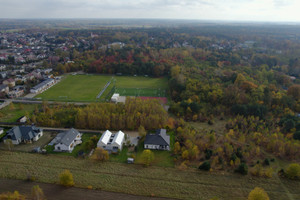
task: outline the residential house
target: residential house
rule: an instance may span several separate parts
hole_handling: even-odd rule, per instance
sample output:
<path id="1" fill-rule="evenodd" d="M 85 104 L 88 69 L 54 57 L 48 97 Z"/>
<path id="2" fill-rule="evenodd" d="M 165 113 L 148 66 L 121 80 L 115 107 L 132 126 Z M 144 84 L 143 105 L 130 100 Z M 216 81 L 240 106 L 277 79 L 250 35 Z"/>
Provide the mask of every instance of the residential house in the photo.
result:
<path id="1" fill-rule="evenodd" d="M 118 131 L 116 134 L 112 134 L 109 130 L 106 130 L 103 134 L 99 140 L 97 144 L 97 148 L 98 147 L 102 148 L 110 152 L 117 152 L 118 150 L 122 150 L 123 144 L 125 139 L 125 135 L 122 131 Z"/>
<path id="2" fill-rule="evenodd" d="M 17 122 L 23 123 L 26 123 L 27 119 L 27 117 L 25 116 L 23 116 L 19 118 L 18 117 Z"/>
<path id="3" fill-rule="evenodd" d="M 8 94 L 9 98 L 17 98 L 23 95 L 24 93 L 24 87 L 22 86 L 15 86 L 12 91 L 11 90 Z"/>
<path id="4" fill-rule="evenodd" d="M 50 145 L 54 145 L 54 151 L 61 152 L 72 152 L 75 146 L 82 143 L 81 138 L 82 134 L 77 131 L 77 130 L 73 128 L 69 130 L 58 134 L 49 144 Z"/>
<path id="5" fill-rule="evenodd" d="M 7 94 L 9 91 L 9 87 L 6 85 L 2 84 L 1 86 L 0 84 L 0 92 L 3 93 Z"/>
<path id="6" fill-rule="evenodd" d="M 156 133 L 154 134 L 147 134 L 144 141 L 144 148 L 147 149 L 164 150 L 170 150 L 170 136 L 166 134 L 166 129 L 158 129 Z"/>
<path id="7" fill-rule="evenodd" d="M 7 72 L 5 71 L 1 72 L 0 73 L 0 78 L 4 79 L 5 78 L 7 77 Z"/>
<path id="8" fill-rule="evenodd" d="M 9 139 L 11 139 L 13 144 L 19 144 L 23 142 L 24 143 L 35 141 L 37 141 L 43 134 L 43 130 L 34 126 L 16 126 L 18 127 L 14 127 L 8 131 L 7 130 L 7 134 L 4 139 L 4 140 Z"/>
<path id="9" fill-rule="evenodd" d="M 10 86 L 8 87 L 14 87 L 15 85 L 15 80 L 11 78 L 9 79 L 5 80 L 4 79 L 3 84 Z"/>
<path id="10" fill-rule="evenodd" d="M 0 135 L 4 133 L 4 128 L 1 128 L 0 126 Z"/>
<path id="11" fill-rule="evenodd" d="M 44 91 L 49 88 L 53 85 L 55 84 L 55 80 L 53 79 L 48 79 L 42 82 L 30 89 L 30 92 L 33 93 L 38 93 Z"/>

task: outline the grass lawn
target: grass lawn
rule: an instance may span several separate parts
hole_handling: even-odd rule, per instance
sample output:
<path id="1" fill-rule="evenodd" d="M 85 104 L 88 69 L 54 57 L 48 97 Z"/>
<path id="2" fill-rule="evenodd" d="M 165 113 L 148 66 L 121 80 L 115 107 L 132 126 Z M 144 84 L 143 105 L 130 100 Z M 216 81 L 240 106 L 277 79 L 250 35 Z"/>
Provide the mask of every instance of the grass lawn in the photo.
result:
<path id="1" fill-rule="evenodd" d="M 84 101 L 88 102 L 103 101 L 109 93 L 114 85 L 114 80 L 111 83 L 102 95 L 100 99 L 96 98 L 108 81 L 110 81 L 112 76 L 100 75 L 68 75 L 61 80 L 61 82 L 55 85 L 44 92 L 36 96 L 36 98 L 40 98 L 44 100 L 61 101 Z M 120 76 L 115 76 L 114 78 L 117 90 L 128 91 L 121 95 L 132 96 L 137 93 L 137 91 L 143 95 L 148 96 L 166 96 L 166 90 L 168 86 L 167 78 L 156 78 L 142 77 Z"/>
<path id="2" fill-rule="evenodd" d="M 286 179 L 270 178 L 259 178 L 224 172 L 220 173 L 214 172 L 205 172 L 194 169 L 189 169 L 185 171 L 181 171 L 175 168 L 166 168 L 153 166 L 145 167 L 138 165 L 125 164 L 114 162 L 96 162 L 90 159 L 79 159 L 69 156 L 59 156 L 50 154 L 46 155 L 17 152 L 0 151 L 0 158 L 1 162 L 0 169 L 0 177 L 4 178 L 21 179 L 25 180 L 30 173 L 38 182 L 57 183 L 59 174 L 66 169 L 70 170 L 73 175 L 76 187 L 86 187 L 90 185 L 95 189 L 100 189 L 106 191 L 120 192 L 138 195 L 164 197 L 183 199 L 201 199 L 206 200 L 215 197 L 226 200 L 242 200 L 246 199 L 250 191 L 255 187 L 262 187 L 268 194 L 271 200 L 275 200 L 290 199 L 287 194 L 288 192 L 295 199 L 300 199 L 300 181 L 291 181 Z M 286 186 L 287 190 L 282 187 L 281 182 Z"/>
<path id="3" fill-rule="evenodd" d="M 214 131 L 218 134 L 220 135 L 224 135 L 226 133 L 226 129 L 225 126 L 227 122 L 228 121 L 224 120 L 215 119 L 213 125 L 210 125 L 206 122 L 189 122 L 190 125 L 194 128 L 201 132 L 202 131 Z"/>
<path id="4" fill-rule="evenodd" d="M 9 105 L 0 110 L 0 121 L 3 122 L 16 122 L 18 118 L 19 118 L 25 115 L 26 113 L 31 114 L 38 105 L 32 104 L 18 104 L 14 103 L 13 106 Z"/>
<path id="5" fill-rule="evenodd" d="M 63 101 L 96 101 L 100 99 L 96 99 L 97 96 L 106 84 L 111 78 L 111 76 L 88 75 L 69 75 L 64 78 L 57 84 L 50 88 L 44 92 L 36 96 L 36 98 L 40 98 L 44 100 Z"/>

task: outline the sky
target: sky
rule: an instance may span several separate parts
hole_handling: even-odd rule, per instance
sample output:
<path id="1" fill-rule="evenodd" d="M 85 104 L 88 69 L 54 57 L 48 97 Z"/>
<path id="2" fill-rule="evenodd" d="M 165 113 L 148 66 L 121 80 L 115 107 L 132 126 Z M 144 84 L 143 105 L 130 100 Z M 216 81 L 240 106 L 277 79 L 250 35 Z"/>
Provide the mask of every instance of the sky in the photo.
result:
<path id="1" fill-rule="evenodd" d="M 300 22 L 300 0 L 0 0 L 0 18 L 140 18 L 179 19 L 217 20 L 241 21 L 247 21 Z"/>

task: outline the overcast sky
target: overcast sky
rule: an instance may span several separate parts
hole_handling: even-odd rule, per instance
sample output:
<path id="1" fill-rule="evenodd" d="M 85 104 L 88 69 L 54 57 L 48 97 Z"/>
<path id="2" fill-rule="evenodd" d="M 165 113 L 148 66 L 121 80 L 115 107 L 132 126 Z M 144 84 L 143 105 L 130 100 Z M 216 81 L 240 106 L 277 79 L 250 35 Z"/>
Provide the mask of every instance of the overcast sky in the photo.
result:
<path id="1" fill-rule="evenodd" d="M 0 18 L 155 18 L 178 19 L 222 20 L 253 21 L 295 21 L 300 22 L 300 0 L 0 0 Z"/>

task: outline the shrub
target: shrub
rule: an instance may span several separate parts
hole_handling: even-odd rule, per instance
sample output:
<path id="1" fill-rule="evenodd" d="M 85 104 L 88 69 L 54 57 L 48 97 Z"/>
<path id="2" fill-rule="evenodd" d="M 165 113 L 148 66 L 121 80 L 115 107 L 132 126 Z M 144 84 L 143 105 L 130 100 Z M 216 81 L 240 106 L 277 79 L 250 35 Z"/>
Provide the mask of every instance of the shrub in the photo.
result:
<path id="1" fill-rule="evenodd" d="M 208 161 L 206 161 L 202 163 L 199 167 L 200 171 L 201 170 L 209 171 L 211 167 L 210 164 L 210 162 Z"/>
<path id="2" fill-rule="evenodd" d="M 248 198 L 248 200 L 269 200 L 268 194 L 261 188 L 257 187 L 256 187 L 249 193 Z"/>
<path id="3" fill-rule="evenodd" d="M 290 164 L 286 170 L 286 176 L 291 179 L 295 179 L 300 178 L 300 165 L 296 163 L 292 163 L 294 164 Z"/>
<path id="4" fill-rule="evenodd" d="M 40 185 L 35 185 L 34 187 L 33 185 L 31 192 L 31 196 L 33 200 L 44 200 L 46 199 L 42 190 L 39 186 Z"/>
<path id="5" fill-rule="evenodd" d="M 70 186 L 74 186 L 74 182 L 72 173 L 68 170 L 64 170 L 59 176 L 59 182 L 61 185 L 69 187 Z"/>
<path id="6" fill-rule="evenodd" d="M 241 163 L 235 171 L 236 172 L 240 173 L 244 175 L 247 175 L 248 173 L 248 168 L 247 164 L 243 163 Z"/>
<path id="7" fill-rule="evenodd" d="M 141 155 L 141 158 L 142 162 L 145 166 L 149 166 L 150 164 L 154 159 L 154 154 L 151 150 L 147 149 L 143 151 Z"/>
<path id="8" fill-rule="evenodd" d="M 106 161 L 110 158 L 109 157 L 108 151 L 107 151 L 102 148 L 96 148 L 93 154 L 92 159 L 100 161 Z"/>
<path id="9" fill-rule="evenodd" d="M 268 158 L 267 157 L 264 161 L 264 165 L 268 165 L 266 166 L 270 165 L 270 162 Z"/>

